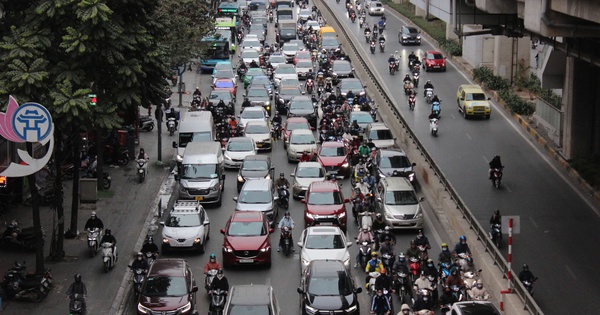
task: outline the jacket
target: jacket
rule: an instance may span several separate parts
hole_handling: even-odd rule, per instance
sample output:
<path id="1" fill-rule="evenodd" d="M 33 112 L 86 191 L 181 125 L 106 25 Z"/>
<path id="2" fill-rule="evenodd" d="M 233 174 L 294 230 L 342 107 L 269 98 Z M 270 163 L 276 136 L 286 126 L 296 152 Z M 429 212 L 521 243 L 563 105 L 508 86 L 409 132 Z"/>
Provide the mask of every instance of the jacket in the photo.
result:
<path id="1" fill-rule="evenodd" d="M 381 271 L 384 267 L 382 263 L 379 259 L 375 260 L 371 259 L 372 260 L 369 260 L 365 268 L 365 272 L 367 273 L 374 272 L 381 272 Z"/>
<path id="2" fill-rule="evenodd" d="M 391 306 L 390 306 L 388 298 L 386 296 L 377 294 L 373 297 L 371 307 L 371 311 L 373 311 L 377 314 L 382 314 L 388 311 L 391 311 Z"/>
<path id="3" fill-rule="evenodd" d="M 86 296 L 87 294 L 87 290 L 85 284 L 82 282 L 73 282 L 69 287 L 65 293 L 67 294 L 67 296 L 71 297 L 75 294 L 80 294 Z"/>
<path id="4" fill-rule="evenodd" d="M 224 275 L 220 280 L 218 276 L 215 276 L 211 284 L 210 289 L 213 290 L 220 289 L 224 291 L 229 291 L 229 286 L 227 278 Z"/>
<path id="5" fill-rule="evenodd" d="M 222 268 L 219 262 L 215 260 L 215 262 L 210 262 L 210 260 L 205 264 L 204 268 L 204 272 L 205 274 L 208 273 L 209 270 L 218 270 Z"/>
<path id="6" fill-rule="evenodd" d="M 101 230 L 105 229 L 104 228 L 103 222 L 97 217 L 93 218 L 89 218 L 86 223 L 84 229 L 86 230 L 94 228 L 98 228 Z"/>

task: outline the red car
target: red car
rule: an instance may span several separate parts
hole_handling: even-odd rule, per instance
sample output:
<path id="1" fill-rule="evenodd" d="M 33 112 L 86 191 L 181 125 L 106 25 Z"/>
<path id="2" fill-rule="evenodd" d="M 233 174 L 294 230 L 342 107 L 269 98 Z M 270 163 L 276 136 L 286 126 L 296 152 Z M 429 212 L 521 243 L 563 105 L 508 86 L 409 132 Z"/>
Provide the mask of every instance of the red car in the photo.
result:
<path id="1" fill-rule="evenodd" d="M 294 66 L 300 60 L 308 60 L 312 61 L 312 55 L 310 51 L 299 51 L 297 52 L 296 53 L 293 62 Z"/>
<path id="2" fill-rule="evenodd" d="M 314 182 L 310 184 L 306 193 L 305 197 L 301 202 L 305 204 L 304 218 L 306 227 L 318 225 L 333 225 L 338 226 L 346 233 L 347 215 L 345 205 L 349 200 L 344 198 L 339 186 L 336 182 L 326 181 L 322 182 Z"/>
<path id="3" fill-rule="evenodd" d="M 282 127 L 283 143 L 284 149 L 287 149 L 287 145 L 289 144 L 289 137 L 292 131 L 296 129 L 301 129 L 314 130 L 310 126 L 306 118 L 302 117 L 293 117 L 287 119 L 284 123 Z"/>
<path id="4" fill-rule="evenodd" d="M 225 228 L 220 231 L 224 236 L 224 241 L 222 253 L 223 255 L 223 266 L 227 267 L 235 265 L 266 264 L 269 268 L 271 265 L 271 245 L 269 235 L 274 231 L 269 226 L 269 224 L 262 212 L 254 211 L 235 211 L 228 221 Z"/>
<path id="5" fill-rule="evenodd" d="M 226 90 L 230 91 L 233 95 L 236 95 L 237 90 L 237 86 L 234 81 L 233 79 L 221 78 L 223 79 L 217 79 L 213 85 L 212 84 L 212 89 L 215 90 Z"/>
<path id="6" fill-rule="evenodd" d="M 446 57 L 443 56 L 441 52 L 435 51 L 427 51 L 423 60 L 422 64 L 425 69 L 426 73 L 427 72 L 435 70 L 439 70 L 445 72 L 446 70 Z"/>
<path id="7" fill-rule="evenodd" d="M 339 177 L 347 178 L 350 174 L 349 157 L 349 149 L 344 143 L 336 141 L 329 141 L 322 143 L 317 152 L 317 159 L 326 170 L 328 174 L 334 174 Z"/>

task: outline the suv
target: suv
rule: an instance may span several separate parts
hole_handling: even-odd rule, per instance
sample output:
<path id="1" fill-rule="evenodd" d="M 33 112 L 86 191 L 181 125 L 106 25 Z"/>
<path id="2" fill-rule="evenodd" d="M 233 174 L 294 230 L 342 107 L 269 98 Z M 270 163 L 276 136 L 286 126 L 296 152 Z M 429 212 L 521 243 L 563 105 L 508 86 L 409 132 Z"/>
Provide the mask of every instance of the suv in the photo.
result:
<path id="1" fill-rule="evenodd" d="M 395 146 L 395 142 L 396 138 L 392 134 L 390 130 L 385 123 L 370 123 L 365 130 L 364 137 L 373 141 L 373 142 L 377 148 L 390 148 Z"/>
<path id="2" fill-rule="evenodd" d="M 252 155 L 250 156 L 246 156 L 243 161 L 237 176 L 237 189 L 239 194 L 242 187 L 247 180 L 252 179 L 273 179 L 273 175 L 274 167 L 272 166 L 270 157 L 265 155 Z"/>
<path id="3" fill-rule="evenodd" d="M 269 236 L 274 230 L 269 228 L 267 220 L 261 212 L 257 211 L 235 211 L 231 216 L 227 223 L 225 228 L 220 231 L 224 236 L 223 247 L 222 251 L 223 257 L 223 266 L 228 267 L 234 265 L 265 264 L 271 266 L 271 245 Z"/>
<path id="4" fill-rule="evenodd" d="M 210 224 L 208 216 L 199 201 L 193 201 L 179 200 L 174 203 L 173 209 L 169 213 L 166 221 L 159 223 L 163 225 L 162 236 L 162 252 L 165 253 L 171 249 L 188 249 L 197 250 L 201 253 L 205 252 L 207 242 L 209 238 Z"/>
<path id="5" fill-rule="evenodd" d="M 338 183 L 327 181 L 321 182 L 314 182 L 309 185 L 305 198 L 301 202 L 305 204 L 304 217 L 305 223 L 305 227 L 320 225 L 326 226 L 337 225 L 346 233 L 347 213 L 344 205 L 350 201 L 344 198 Z"/>
<path id="6" fill-rule="evenodd" d="M 420 45 L 421 43 L 421 38 L 420 33 L 417 28 L 409 26 L 402 26 L 399 32 L 398 37 L 399 42 L 403 45 L 408 44 L 413 44 Z"/>
<path id="7" fill-rule="evenodd" d="M 452 315 L 469 315 L 473 314 L 484 315 L 500 315 L 501 313 L 493 303 L 488 301 L 470 301 L 466 302 L 457 302 L 452 305 L 451 312 Z"/>
<path id="8" fill-rule="evenodd" d="M 398 172 L 398 176 L 407 177 L 411 183 L 415 183 L 414 167 L 417 163 L 411 163 L 406 154 L 403 150 L 399 149 L 392 150 L 378 150 L 376 157 L 376 162 L 375 162 L 378 167 L 379 177 L 388 177 L 392 176 L 394 171 Z"/>
<path id="9" fill-rule="evenodd" d="M 334 60 L 332 66 L 332 70 L 334 74 L 334 77 L 336 74 L 338 78 L 353 78 L 354 76 L 354 69 L 348 60 Z"/>
<path id="10" fill-rule="evenodd" d="M 265 285 L 249 284 L 251 285 L 235 285 L 231 287 L 228 299 L 223 314 L 259 314 L 280 315 L 280 309 L 273 289 L 271 286 Z"/>
<path id="11" fill-rule="evenodd" d="M 423 227 L 423 214 L 419 202 L 423 201 L 424 197 L 418 198 L 417 197 L 413 187 L 408 179 L 403 177 L 387 177 L 380 180 L 376 193 L 378 209 L 377 210 L 384 218 L 386 225 L 393 229 L 419 229 Z"/>
<path id="12" fill-rule="evenodd" d="M 292 117 L 303 117 L 307 119 L 311 127 L 316 128 L 317 124 L 318 116 L 317 106 L 313 105 L 311 98 L 303 95 L 304 96 L 295 96 L 291 98 L 289 105 L 287 116 L 291 118 Z"/>
<path id="13" fill-rule="evenodd" d="M 279 198 L 274 195 L 274 186 L 271 179 L 256 179 L 247 181 L 243 186 L 239 194 L 239 197 L 233 197 L 233 200 L 237 202 L 235 209 L 237 211 L 259 211 L 263 212 L 268 220 L 270 225 L 274 226 L 276 222 L 278 207 L 275 206 L 275 201 Z"/>
<path id="14" fill-rule="evenodd" d="M 375 15 L 384 15 L 384 11 L 385 11 L 384 7 L 382 3 L 378 1 L 370 1 L 368 7 L 368 12 L 370 16 Z"/>
<path id="15" fill-rule="evenodd" d="M 184 259 L 157 259 L 151 265 L 141 289 L 138 300 L 137 311 L 137 315 L 156 314 L 179 314 L 183 315 L 198 314 L 197 309 L 195 311 L 197 286 L 190 267 Z"/>
<path id="16" fill-rule="evenodd" d="M 362 288 L 356 285 L 350 272 L 340 260 L 312 260 L 303 273 L 300 285 L 297 290 L 300 295 L 300 306 L 302 314 L 337 314 L 356 315 L 360 314 L 360 308 L 358 300 L 358 294 L 362 292 Z"/>
<path id="17" fill-rule="evenodd" d="M 483 116 L 487 119 L 489 119 L 491 114 L 491 109 L 490 98 L 486 97 L 484 91 L 477 85 L 473 85 L 463 84 L 465 85 L 460 85 L 457 91 L 457 101 L 458 109 L 463 115 L 465 119 L 469 118 L 471 116 Z"/>
<path id="18" fill-rule="evenodd" d="M 424 58 L 422 63 L 424 67 L 426 72 L 428 72 L 434 70 L 439 70 L 445 72 L 446 70 L 446 57 L 443 56 L 440 52 L 436 51 L 427 51 Z"/>

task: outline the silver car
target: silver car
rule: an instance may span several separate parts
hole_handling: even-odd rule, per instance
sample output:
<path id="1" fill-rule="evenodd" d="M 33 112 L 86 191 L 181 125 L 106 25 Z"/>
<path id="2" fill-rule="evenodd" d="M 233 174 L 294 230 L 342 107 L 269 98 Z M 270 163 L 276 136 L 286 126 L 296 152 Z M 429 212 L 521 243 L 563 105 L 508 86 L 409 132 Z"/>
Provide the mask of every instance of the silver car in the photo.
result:
<path id="1" fill-rule="evenodd" d="M 343 231 L 338 226 L 313 226 L 305 229 L 302 233 L 298 246 L 302 248 L 300 255 L 301 267 L 302 273 L 311 261 L 316 260 L 328 259 L 341 261 L 347 269 L 350 267 L 350 256 L 348 248 L 352 245 L 352 242 L 347 240 Z"/>
<path id="2" fill-rule="evenodd" d="M 383 215 L 385 223 L 392 229 L 419 229 L 423 227 L 423 212 L 420 206 L 420 202 L 424 200 L 424 197 L 418 198 L 412 185 L 408 179 L 404 177 L 385 177 L 380 180 L 376 194 L 378 207 L 377 211 Z"/>
<path id="3" fill-rule="evenodd" d="M 235 211 L 260 211 L 264 213 L 268 220 L 270 225 L 274 226 L 277 215 L 278 207 L 275 206 L 275 202 L 278 198 L 274 193 L 274 187 L 271 179 L 253 179 L 245 182 L 239 194 L 239 197 L 233 197 L 233 200 L 237 202 L 235 209 Z"/>
<path id="4" fill-rule="evenodd" d="M 305 196 L 308 187 L 312 182 L 325 180 L 326 172 L 322 165 L 318 162 L 299 162 L 294 171 L 290 176 L 293 177 L 292 188 L 294 198 L 298 199 Z"/>

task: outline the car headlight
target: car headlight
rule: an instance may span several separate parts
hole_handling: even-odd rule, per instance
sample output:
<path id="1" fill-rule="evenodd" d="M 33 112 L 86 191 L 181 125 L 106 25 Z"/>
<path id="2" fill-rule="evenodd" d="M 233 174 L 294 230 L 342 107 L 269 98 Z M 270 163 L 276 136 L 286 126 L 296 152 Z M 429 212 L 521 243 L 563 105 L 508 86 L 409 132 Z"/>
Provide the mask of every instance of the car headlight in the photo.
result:
<path id="1" fill-rule="evenodd" d="M 191 308 L 191 302 L 188 302 L 187 304 L 179 308 L 178 311 L 181 311 L 179 312 L 184 313 L 190 310 Z"/>
<path id="2" fill-rule="evenodd" d="M 270 174 L 267 174 L 265 178 L 266 179 L 271 179 L 271 178 Z"/>
<path id="3" fill-rule="evenodd" d="M 223 247 L 223 250 L 228 253 L 234 252 L 233 251 L 233 249 L 228 247 Z"/>
<path id="4" fill-rule="evenodd" d="M 213 192 L 215 192 L 219 190 L 219 186 L 218 185 L 214 185 L 216 186 L 210 187 L 210 191 Z"/>
<path id="5" fill-rule="evenodd" d="M 183 156 L 182 156 L 178 154 L 176 157 L 176 161 L 179 163 L 182 163 L 183 161 Z"/>
<path id="6" fill-rule="evenodd" d="M 411 182 L 415 179 L 415 175 L 414 173 L 410 173 L 408 176 L 409 181 L 411 181 Z"/>
<path id="7" fill-rule="evenodd" d="M 266 247 L 260 249 L 261 252 L 266 252 L 270 250 L 270 246 L 266 246 Z"/>
<path id="8" fill-rule="evenodd" d="M 146 314 L 151 311 L 151 309 L 143 306 L 143 305 L 140 304 L 142 303 L 138 303 L 138 308 L 137 306 L 138 311 L 144 314 Z"/>
<path id="9" fill-rule="evenodd" d="M 195 238 L 194 240 L 194 244 L 199 244 L 201 241 L 201 239 L 199 238 Z"/>
<path id="10" fill-rule="evenodd" d="M 421 38 L 421 36 L 419 34 L 416 38 L 420 40 Z"/>
<path id="11" fill-rule="evenodd" d="M 162 244 L 168 244 L 169 242 L 169 240 L 167 238 L 163 238 L 162 242 L 164 243 Z"/>
<path id="12" fill-rule="evenodd" d="M 314 215 L 312 214 L 307 212 L 306 217 L 310 219 L 314 219 Z"/>
<path id="13" fill-rule="evenodd" d="M 343 262 L 344 266 L 348 268 L 350 265 L 350 257 L 347 257 Z"/>
<path id="14" fill-rule="evenodd" d="M 244 182 L 244 178 L 240 175 L 237 176 L 237 181 L 240 182 Z"/>
<path id="15" fill-rule="evenodd" d="M 406 36 L 402 36 L 403 39 L 407 39 L 410 37 Z"/>
<path id="16" fill-rule="evenodd" d="M 314 314 L 318 312 L 318 309 L 310 306 L 309 305 L 305 305 L 306 311 L 307 313 Z"/>
<path id="17" fill-rule="evenodd" d="M 266 101 L 265 104 L 267 107 L 270 106 L 270 101 Z"/>
<path id="18" fill-rule="evenodd" d="M 338 218 L 341 219 L 345 217 L 346 216 L 346 212 L 344 211 L 343 211 L 338 214 Z"/>
<path id="19" fill-rule="evenodd" d="M 354 305 L 345 310 L 347 313 L 351 313 L 357 310 L 357 307 L 358 306 Z"/>
<path id="20" fill-rule="evenodd" d="M 388 219 L 395 219 L 393 215 L 386 211 L 385 213 L 385 217 Z"/>
<path id="21" fill-rule="evenodd" d="M 302 264 L 303 266 L 307 266 L 310 262 L 308 259 L 302 258 Z"/>

